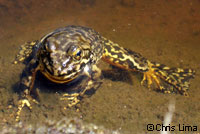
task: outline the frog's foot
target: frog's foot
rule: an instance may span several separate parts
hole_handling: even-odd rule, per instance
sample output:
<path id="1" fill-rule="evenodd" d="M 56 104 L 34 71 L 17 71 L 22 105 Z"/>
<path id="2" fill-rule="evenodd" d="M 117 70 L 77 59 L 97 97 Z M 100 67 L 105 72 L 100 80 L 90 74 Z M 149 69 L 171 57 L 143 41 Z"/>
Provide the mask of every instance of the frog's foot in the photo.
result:
<path id="1" fill-rule="evenodd" d="M 165 93 L 178 92 L 181 94 L 185 95 L 183 96 L 188 96 L 187 90 L 188 90 L 190 85 L 189 80 L 195 76 L 195 71 L 192 69 L 171 68 L 165 65 L 148 61 L 148 70 L 147 72 L 143 72 L 144 74 L 143 80 L 141 82 L 142 85 L 146 79 L 147 80 L 148 86 L 149 89 L 153 82 L 153 81 L 155 82 L 158 88 L 159 89 L 163 92 Z M 162 85 L 161 87 L 161 83 L 162 81 Z"/>
<path id="2" fill-rule="evenodd" d="M 25 99 L 20 99 L 18 102 L 18 109 L 16 113 L 16 118 L 14 119 L 18 122 L 20 119 L 20 115 L 22 110 L 26 105 L 31 111 L 32 107 L 30 101 L 30 100 L 35 103 L 38 104 L 39 104 L 39 102 L 29 96 L 30 97 L 23 98 Z"/>
<path id="3" fill-rule="evenodd" d="M 66 108 L 65 106 L 64 109 L 66 109 L 68 106 L 69 108 L 77 105 L 80 101 L 79 96 L 81 95 L 79 93 L 75 93 L 71 94 L 66 93 L 62 95 L 64 96 L 60 98 L 60 100 L 65 101 L 70 101 L 67 106 Z"/>
<path id="4" fill-rule="evenodd" d="M 147 85 L 150 90 L 152 84 L 154 83 L 152 82 L 155 82 L 159 90 L 160 88 L 161 92 L 164 88 L 165 87 L 161 86 L 159 78 L 157 77 L 160 77 L 156 75 L 158 74 L 156 74 L 154 69 L 152 68 L 148 68 L 150 69 L 146 72 L 144 72 L 143 80 L 141 81 L 141 85 L 144 85 L 144 82 L 147 81 Z"/>
<path id="5" fill-rule="evenodd" d="M 67 106 L 69 108 L 75 106 L 79 103 L 82 98 L 84 98 L 85 94 L 90 95 L 85 92 L 89 91 L 87 92 L 92 91 L 91 89 L 95 90 L 100 86 L 102 82 L 100 77 L 101 75 L 101 70 L 95 65 L 91 66 L 93 67 L 86 66 L 84 70 L 84 75 L 88 76 L 89 77 L 86 83 L 86 85 L 81 85 L 81 86 L 77 88 L 81 90 L 77 93 L 72 93 L 70 94 L 66 93 L 62 95 L 64 96 L 59 99 L 61 100 L 70 101 Z M 64 108 L 65 110 L 66 108 L 66 107 Z"/>

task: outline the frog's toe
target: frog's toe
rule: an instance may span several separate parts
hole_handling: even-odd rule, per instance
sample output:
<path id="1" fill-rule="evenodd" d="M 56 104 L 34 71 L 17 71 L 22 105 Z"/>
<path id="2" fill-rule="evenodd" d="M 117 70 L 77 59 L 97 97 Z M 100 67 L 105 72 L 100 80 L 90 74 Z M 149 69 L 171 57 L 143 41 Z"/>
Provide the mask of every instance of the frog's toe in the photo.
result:
<path id="1" fill-rule="evenodd" d="M 77 105 L 80 101 L 79 96 L 81 95 L 79 93 L 75 93 L 71 94 L 66 93 L 62 95 L 64 96 L 60 98 L 60 100 L 65 101 L 71 101 L 67 104 L 67 108 L 68 106 L 69 108 Z M 66 107 L 63 108 L 66 109 Z"/>
<path id="2" fill-rule="evenodd" d="M 27 106 L 31 111 L 32 107 L 28 99 L 21 99 L 23 100 L 19 100 L 18 104 L 19 102 L 18 109 L 16 115 L 16 121 L 19 121 L 20 119 L 19 120 L 21 112 L 24 107 Z"/>
<path id="3" fill-rule="evenodd" d="M 141 85 L 144 85 L 144 82 L 147 81 L 147 85 L 150 90 L 152 84 L 155 83 L 156 84 L 158 89 L 162 91 L 164 88 L 165 87 L 161 86 L 159 78 L 159 75 L 158 77 L 154 70 L 150 68 L 147 72 L 144 72 L 143 80 L 141 81 Z"/>
<path id="4" fill-rule="evenodd" d="M 22 111 L 22 110 L 26 105 L 31 111 L 32 107 L 30 101 L 30 100 L 34 103 L 38 104 L 40 103 L 36 100 L 32 98 L 28 97 L 27 98 L 19 100 L 18 103 L 18 109 L 16 113 L 16 118 L 14 119 L 18 122 L 20 119 L 20 115 Z"/>

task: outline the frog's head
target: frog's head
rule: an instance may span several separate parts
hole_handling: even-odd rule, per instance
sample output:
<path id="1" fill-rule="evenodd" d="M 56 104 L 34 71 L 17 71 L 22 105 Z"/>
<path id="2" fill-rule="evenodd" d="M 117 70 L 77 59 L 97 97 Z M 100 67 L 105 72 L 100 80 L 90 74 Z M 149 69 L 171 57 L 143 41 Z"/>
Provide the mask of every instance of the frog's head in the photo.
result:
<path id="1" fill-rule="evenodd" d="M 42 47 L 40 49 L 39 57 L 42 67 L 41 71 L 46 77 L 52 81 L 59 83 L 64 83 L 72 80 L 76 78 L 84 69 L 84 68 L 90 64 L 90 58 L 91 55 L 89 42 L 87 41 L 79 35 L 71 34 L 64 32 L 60 33 L 58 33 L 50 36 L 44 39 L 42 43 Z"/>

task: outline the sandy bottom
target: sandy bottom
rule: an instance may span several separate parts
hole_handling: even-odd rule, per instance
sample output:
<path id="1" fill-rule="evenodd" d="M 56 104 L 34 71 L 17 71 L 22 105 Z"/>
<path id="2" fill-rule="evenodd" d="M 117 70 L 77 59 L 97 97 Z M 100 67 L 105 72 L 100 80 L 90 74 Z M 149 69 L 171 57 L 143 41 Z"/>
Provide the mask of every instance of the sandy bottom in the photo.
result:
<path id="1" fill-rule="evenodd" d="M 147 127 L 148 124 L 162 124 L 170 102 L 175 103 L 175 110 L 173 115 L 172 122 L 167 126 L 175 126 L 175 131 L 179 132 L 178 128 L 179 124 L 183 126 L 197 126 L 197 130 L 200 131 L 200 87 L 199 83 L 200 79 L 199 75 L 200 63 L 200 1 L 196 0 L 153 1 L 143 2 L 139 0 L 118 0 L 114 1 L 102 0 L 76 0 L 72 2 L 71 0 L 60 0 L 59 3 L 54 0 L 49 1 L 35 0 L 33 3 L 25 0 L 7 1 L 5 0 L 0 2 L 0 120 L 1 127 L 5 124 L 15 125 L 14 117 L 11 115 L 16 112 L 17 101 L 19 94 L 15 93 L 16 85 L 19 81 L 20 75 L 24 67 L 22 64 L 17 65 L 11 64 L 15 57 L 21 44 L 25 42 L 39 39 L 44 35 L 57 28 L 69 25 L 80 25 L 90 27 L 101 33 L 104 36 L 126 48 L 129 48 L 141 54 L 150 60 L 165 64 L 169 66 L 187 68 L 192 68 L 196 70 L 196 76 L 194 80 L 191 80 L 191 86 L 189 92 L 190 97 L 185 97 L 178 94 L 164 94 L 153 91 L 149 91 L 147 88 L 140 85 L 142 75 L 138 73 L 131 73 L 123 72 L 117 75 L 104 75 L 103 83 L 94 95 L 83 100 L 78 106 L 80 110 L 78 113 L 75 108 L 64 110 L 65 102 L 59 100 L 60 94 L 54 90 L 50 91 L 49 86 L 45 86 L 45 82 L 36 79 L 37 87 L 40 92 L 40 96 L 41 100 L 40 105 L 33 105 L 32 111 L 25 107 L 21 115 L 21 120 L 23 123 L 30 124 L 44 123 L 45 120 L 59 120 L 65 117 L 75 117 L 79 118 L 85 122 L 92 123 L 102 126 L 108 129 L 119 130 L 123 133 L 143 133 L 148 132 Z M 103 69 L 108 69 L 109 65 L 101 61 L 99 66 Z M 148 133 L 160 133 L 155 130 Z"/>

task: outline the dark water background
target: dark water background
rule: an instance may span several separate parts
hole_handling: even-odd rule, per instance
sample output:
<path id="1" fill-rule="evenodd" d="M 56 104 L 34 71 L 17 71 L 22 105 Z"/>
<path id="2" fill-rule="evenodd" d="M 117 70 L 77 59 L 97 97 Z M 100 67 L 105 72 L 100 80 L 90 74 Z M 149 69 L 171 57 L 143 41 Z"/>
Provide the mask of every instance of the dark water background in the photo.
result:
<path id="1" fill-rule="evenodd" d="M 24 0 L 1 0 L 0 3 L 0 120 L 0 125 L 6 124 L 15 125 L 14 117 L 10 114 L 16 111 L 16 106 L 18 94 L 14 92 L 15 86 L 25 65 L 13 65 L 12 62 L 19 49 L 20 45 L 25 42 L 39 39 L 39 38 L 57 28 L 69 25 L 80 25 L 90 27 L 101 33 L 104 36 L 126 48 L 129 48 L 141 54 L 151 60 L 166 64 L 166 65 L 187 68 L 192 68 L 196 70 L 196 75 L 195 79 L 191 81 L 191 86 L 189 91 L 190 97 L 185 97 L 178 94 L 164 94 L 153 91 L 149 91 L 147 88 L 140 85 L 141 78 L 141 74 L 124 73 L 127 75 L 122 75 L 104 78 L 104 82 L 98 90 L 92 97 L 84 99 L 79 106 L 81 111 L 77 113 L 75 109 L 62 110 L 65 103 L 59 100 L 59 94 L 48 92 L 41 92 L 41 105 L 33 105 L 33 110 L 31 111 L 26 108 L 22 111 L 21 120 L 25 123 L 30 124 L 43 123 L 45 119 L 54 120 L 59 120 L 64 117 L 76 117 L 80 118 L 85 122 L 101 125 L 109 129 L 120 130 L 125 133 L 141 132 L 147 132 L 147 124 L 162 124 L 165 113 L 168 111 L 169 100 L 175 100 L 175 112 L 171 123 L 175 126 L 182 124 L 193 126 L 197 126 L 200 132 L 200 80 L 199 76 L 200 62 L 200 0 L 172 0 L 174 1 L 166 0 L 161 1 L 159 0 L 144 1 L 138 0 L 58 0 L 45 1 L 39 0 L 30 1 Z M 100 68 L 109 68 L 109 65 L 101 62 Z M 10 110 L 8 107 L 10 104 L 14 106 Z"/>

